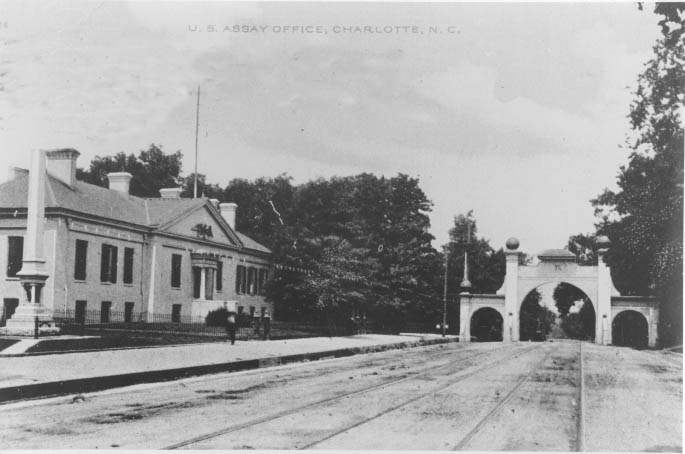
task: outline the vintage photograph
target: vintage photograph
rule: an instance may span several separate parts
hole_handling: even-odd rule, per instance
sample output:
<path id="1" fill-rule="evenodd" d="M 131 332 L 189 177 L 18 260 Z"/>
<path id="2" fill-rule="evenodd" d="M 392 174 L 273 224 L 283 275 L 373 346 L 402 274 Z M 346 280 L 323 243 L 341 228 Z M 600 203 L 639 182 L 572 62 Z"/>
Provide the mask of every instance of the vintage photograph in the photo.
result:
<path id="1" fill-rule="evenodd" d="M 685 3 L 335 2 L 0 0 L 0 434 L 0 450 L 119 449 L 410 451 L 683 452 L 683 202 L 685 86 Z"/>

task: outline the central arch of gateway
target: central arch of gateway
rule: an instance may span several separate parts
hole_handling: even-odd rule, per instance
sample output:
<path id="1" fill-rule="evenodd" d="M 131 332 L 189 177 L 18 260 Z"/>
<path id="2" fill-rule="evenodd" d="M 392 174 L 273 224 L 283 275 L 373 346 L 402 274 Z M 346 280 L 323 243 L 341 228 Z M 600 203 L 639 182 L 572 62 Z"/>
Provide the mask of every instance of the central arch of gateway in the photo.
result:
<path id="1" fill-rule="evenodd" d="M 507 342 L 518 341 L 520 336 L 519 317 L 522 303 L 527 294 L 534 289 L 545 284 L 563 282 L 574 286 L 583 291 L 591 301 L 596 312 L 595 323 L 595 343 L 603 345 L 612 345 L 612 324 L 621 320 L 615 318 L 624 311 L 631 311 L 645 318 L 647 329 L 647 342 L 650 347 L 656 346 L 657 342 L 659 311 L 658 301 L 652 297 L 634 296 L 621 296 L 613 284 L 610 271 L 604 259 L 609 246 L 608 238 L 601 236 L 598 240 L 598 266 L 578 266 L 575 255 L 566 250 L 555 249 L 545 251 L 537 256 L 539 261 L 537 265 L 520 265 L 519 241 L 514 238 L 509 239 L 506 244 L 506 273 L 503 285 L 495 294 L 473 294 L 465 292 L 460 294 L 460 340 L 465 343 L 472 340 L 471 328 L 472 320 L 477 311 L 488 308 L 497 311 L 502 318 L 502 341 Z"/>

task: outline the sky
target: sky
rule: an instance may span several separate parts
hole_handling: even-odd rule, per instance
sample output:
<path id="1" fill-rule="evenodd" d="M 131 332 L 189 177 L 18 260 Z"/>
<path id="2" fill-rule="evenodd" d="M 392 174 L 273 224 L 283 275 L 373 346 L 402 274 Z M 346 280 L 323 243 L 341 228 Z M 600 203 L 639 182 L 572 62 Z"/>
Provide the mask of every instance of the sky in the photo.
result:
<path id="1" fill-rule="evenodd" d="M 445 244 L 454 215 L 473 209 L 479 233 L 497 250 L 512 235 L 520 240 L 521 250 L 530 254 L 564 246 L 571 234 L 593 232 L 595 219 L 590 201 L 606 187 L 614 188 L 619 166 L 627 162 L 628 151 L 621 147 L 629 130 L 627 115 L 638 76 L 659 34 L 658 19 L 648 8 L 640 12 L 635 3 L 306 3 L 1 1 L 0 8 L 0 165 L 27 167 L 29 149 L 73 147 L 80 151 L 79 166 L 85 168 L 93 157 L 123 152 L 136 154 L 156 142 L 167 152 L 182 151 L 184 173 L 194 169 L 197 87 L 201 85 L 198 171 L 223 187 L 233 178 L 273 177 L 286 172 L 298 184 L 314 178 L 372 173 L 391 177 L 401 172 L 417 178 L 434 207 L 430 215 L 435 247 Z"/>

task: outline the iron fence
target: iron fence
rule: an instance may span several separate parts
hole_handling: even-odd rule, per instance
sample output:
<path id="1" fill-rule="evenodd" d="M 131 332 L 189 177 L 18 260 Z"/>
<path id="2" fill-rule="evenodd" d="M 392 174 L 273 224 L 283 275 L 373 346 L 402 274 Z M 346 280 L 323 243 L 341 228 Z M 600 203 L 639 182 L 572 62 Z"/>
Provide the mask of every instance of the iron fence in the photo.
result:
<path id="1" fill-rule="evenodd" d="M 22 331 L 17 333 L 15 324 L 13 329 L 8 327 L 6 323 L 0 326 L 0 335 L 17 335 L 39 337 L 55 334 L 56 327 L 61 335 L 95 335 L 99 336 L 132 334 L 138 336 L 142 335 L 159 336 L 201 336 L 211 340 L 223 340 L 228 336 L 225 324 L 218 321 L 209 321 L 204 317 L 191 316 L 176 314 L 152 314 L 145 312 L 121 311 L 99 311 L 95 310 L 81 311 L 69 310 L 52 316 L 53 326 L 37 317 L 22 320 L 12 317 L 14 321 L 22 322 Z M 325 336 L 335 336 L 353 334 L 343 330 L 321 324 L 273 321 L 257 317 L 239 317 L 236 326 L 236 338 L 242 340 L 270 338 L 274 339 Z"/>

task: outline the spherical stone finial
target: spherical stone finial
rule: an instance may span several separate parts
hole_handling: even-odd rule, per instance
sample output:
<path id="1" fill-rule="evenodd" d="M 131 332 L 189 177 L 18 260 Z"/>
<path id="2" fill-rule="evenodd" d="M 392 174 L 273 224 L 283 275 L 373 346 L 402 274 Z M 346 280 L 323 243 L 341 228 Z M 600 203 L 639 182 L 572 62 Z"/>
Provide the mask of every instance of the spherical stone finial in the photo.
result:
<path id="1" fill-rule="evenodd" d="M 596 244 L 599 249 L 608 249 L 611 244 L 611 243 L 610 239 L 606 236 L 604 235 L 600 235 L 602 236 L 598 236 L 596 240 Z"/>
<path id="2" fill-rule="evenodd" d="M 513 237 L 510 237 L 506 242 L 506 248 L 510 250 L 517 250 L 520 244 L 518 239 Z"/>

